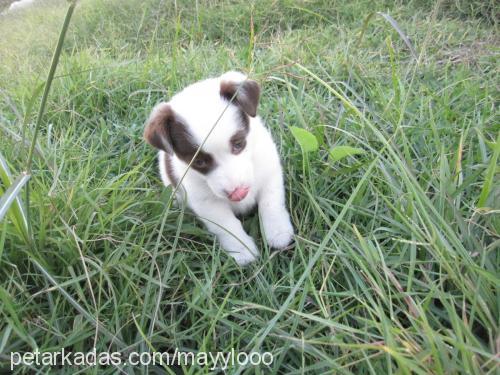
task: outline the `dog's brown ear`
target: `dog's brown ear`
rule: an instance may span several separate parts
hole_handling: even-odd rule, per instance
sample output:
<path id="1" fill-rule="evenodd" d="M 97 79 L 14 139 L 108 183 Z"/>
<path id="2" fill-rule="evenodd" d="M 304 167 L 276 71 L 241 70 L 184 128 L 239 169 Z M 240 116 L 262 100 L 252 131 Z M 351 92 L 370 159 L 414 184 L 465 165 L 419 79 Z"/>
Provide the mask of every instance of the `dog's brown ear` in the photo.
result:
<path id="1" fill-rule="evenodd" d="M 172 144 L 170 136 L 169 125 L 174 121 L 175 117 L 174 113 L 168 103 L 163 102 L 154 107 L 146 123 L 144 133 L 144 137 L 147 142 L 156 148 L 172 154 Z"/>
<path id="2" fill-rule="evenodd" d="M 260 93 L 260 86 L 256 81 L 247 79 L 241 82 L 222 81 L 220 87 L 220 95 L 226 99 L 229 100 L 233 99 L 233 103 L 239 106 L 247 114 L 252 117 L 256 116 Z"/>

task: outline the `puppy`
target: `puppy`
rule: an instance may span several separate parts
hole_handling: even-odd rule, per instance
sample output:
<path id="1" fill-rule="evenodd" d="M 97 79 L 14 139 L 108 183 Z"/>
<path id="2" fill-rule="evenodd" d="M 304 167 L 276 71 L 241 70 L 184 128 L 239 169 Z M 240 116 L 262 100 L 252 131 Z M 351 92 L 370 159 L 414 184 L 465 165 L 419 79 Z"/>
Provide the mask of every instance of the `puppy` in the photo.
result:
<path id="1" fill-rule="evenodd" d="M 222 247 L 242 266 L 257 259 L 260 254 L 254 241 L 244 230 L 237 216 L 248 212 L 257 205 L 267 244 L 274 248 L 285 248 L 292 240 L 294 232 L 286 206 L 282 168 L 277 150 L 269 132 L 256 114 L 260 95 L 259 84 L 238 72 L 228 72 L 219 77 L 207 79 L 193 84 L 173 96 L 169 102 L 162 102 L 155 107 L 145 125 L 144 136 L 147 142 L 159 150 L 158 158 L 161 177 L 164 184 L 178 187 L 176 198 L 187 205 L 203 222 L 211 233 L 216 235 Z"/>

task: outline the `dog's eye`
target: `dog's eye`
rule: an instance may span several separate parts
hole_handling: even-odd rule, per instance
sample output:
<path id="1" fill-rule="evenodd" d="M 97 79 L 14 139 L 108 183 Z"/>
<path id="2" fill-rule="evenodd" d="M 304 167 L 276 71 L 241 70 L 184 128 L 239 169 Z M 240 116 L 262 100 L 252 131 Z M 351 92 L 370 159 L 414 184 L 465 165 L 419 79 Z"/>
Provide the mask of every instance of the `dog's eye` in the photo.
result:
<path id="1" fill-rule="evenodd" d="M 240 152 L 245 148 L 246 144 L 245 140 L 238 140 L 233 142 L 232 143 L 232 151 L 235 155 L 236 154 Z"/>
<path id="2" fill-rule="evenodd" d="M 198 158 L 194 160 L 193 164 L 194 166 L 199 168 L 203 168 L 208 164 L 206 160 L 199 158 Z"/>

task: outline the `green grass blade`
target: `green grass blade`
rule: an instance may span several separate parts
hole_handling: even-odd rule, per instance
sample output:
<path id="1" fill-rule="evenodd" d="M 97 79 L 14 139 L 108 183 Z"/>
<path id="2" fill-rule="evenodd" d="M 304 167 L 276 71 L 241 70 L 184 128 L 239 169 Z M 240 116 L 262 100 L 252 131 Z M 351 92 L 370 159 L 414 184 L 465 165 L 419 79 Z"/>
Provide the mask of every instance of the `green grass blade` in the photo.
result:
<path id="1" fill-rule="evenodd" d="M 29 236 L 27 219 L 23 204 L 18 193 L 13 202 L 12 201 L 12 206 L 9 214 L 14 225 L 19 233 L 24 239 L 28 243 Z M 8 166 L 6 161 L 0 152 L 0 180 L 6 188 L 12 185 L 12 177 Z M 4 191 L 0 185 L 0 194 L 4 194 Z"/>
<path id="2" fill-rule="evenodd" d="M 30 345 L 33 349 L 37 347 L 37 345 L 31 336 L 26 331 L 20 317 L 19 318 L 18 309 L 15 305 L 11 297 L 7 290 L 0 286 L 0 301 L 3 303 L 0 307 L 0 311 L 5 317 L 10 325 L 21 339 Z"/>
<path id="3" fill-rule="evenodd" d="M 390 23 L 393 28 L 395 29 L 409 49 L 411 53 L 415 60 L 417 60 L 417 54 L 411 42 L 408 37 L 403 31 L 397 22 L 397 21 L 388 14 L 383 12 L 377 12 L 377 14 L 381 16 Z"/>
<path id="4" fill-rule="evenodd" d="M 77 311 L 81 314 L 94 326 L 105 336 L 113 343 L 116 343 L 121 349 L 125 348 L 125 344 L 117 335 L 112 333 L 106 328 L 91 314 L 84 308 L 63 288 L 59 284 L 52 276 L 40 263 L 33 259 L 30 260 L 34 265 L 53 286 L 60 292 Z"/>
<path id="5" fill-rule="evenodd" d="M 491 157 L 487 170 L 485 180 L 479 198 L 477 205 L 480 208 L 485 207 L 489 195 L 491 190 L 496 172 L 498 160 L 500 153 L 500 133 L 499 131 L 493 153 Z"/>
<path id="6" fill-rule="evenodd" d="M 30 175 L 24 173 L 19 176 L 0 198 L 0 221 L 2 220 L 12 204 L 15 202 L 23 186 L 26 184 L 30 177 Z"/>
<path id="7" fill-rule="evenodd" d="M 31 172 L 33 155 L 38 135 L 41 125 L 48 97 L 62 50 L 64 41 L 74 9 L 76 5 L 76 0 L 72 0 L 68 8 L 54 53 L 52 59 L 49 71 L 45 85 L 37 117 L 32 141 L 27 160 L 27 170 L 29 174 Z M 28 206 L 29 202 L 27 202 Z"/>

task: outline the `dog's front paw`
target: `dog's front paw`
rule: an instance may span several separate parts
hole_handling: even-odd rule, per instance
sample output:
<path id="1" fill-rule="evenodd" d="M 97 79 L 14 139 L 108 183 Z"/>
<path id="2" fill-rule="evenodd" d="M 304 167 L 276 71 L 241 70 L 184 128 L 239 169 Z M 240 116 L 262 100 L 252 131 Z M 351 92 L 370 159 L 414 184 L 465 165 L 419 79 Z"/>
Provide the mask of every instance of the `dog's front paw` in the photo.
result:
<path id="1" fill-rule="evenodd" d="M 235 260 L 237 264 L 241 266 L 245 266 L 253 262 L 258 259 L 258 254 L 255 254 L 246 249 L 244 250 L 246 251 L 232 252 L 230 254 Z"/>
<path id="2" fill-rule="evenodd" d="M 264 229 L 266 237 L 267 242 L 271 248 L 282 249 L 286 247 L 291 243 L 293 239 L 294 233 L 293 227 L 288 216 L 288 214 L 284 214 L 281 218 L 272 222 L 268 222 Z"/>
<path id="3" fill-rule="evenodd" d="M 238 265 L 243 266 L 247 265 L 259 258 L 259 252 L 255 243 L 249 235 L 247 238 L 239 240 L 234 238 L 224 243 L 223 246 L 229 254 L 234 258 Z"/>

